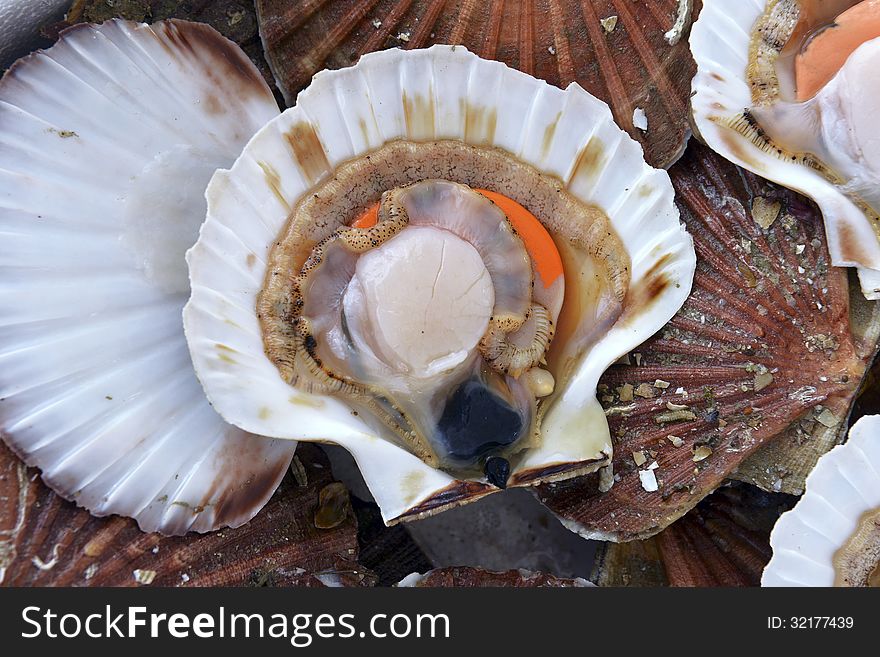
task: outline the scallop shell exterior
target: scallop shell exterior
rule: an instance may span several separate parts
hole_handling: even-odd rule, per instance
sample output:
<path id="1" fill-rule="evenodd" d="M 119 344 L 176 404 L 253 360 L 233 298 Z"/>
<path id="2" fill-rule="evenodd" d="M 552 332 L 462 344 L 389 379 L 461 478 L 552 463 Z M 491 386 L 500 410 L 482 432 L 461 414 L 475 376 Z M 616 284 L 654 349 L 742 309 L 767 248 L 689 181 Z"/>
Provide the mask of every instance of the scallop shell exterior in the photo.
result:
<path id="1" fill-rule="evenodd" d="M 863 514 L 880 508 L 880 416 L 865 416 L 854 425 L 845 444 L 836 447 L 820 459 L 816 467 L 807 479 L 807 491 L 793 510 L 783 515 L 775 526 L 770 539 L 773 555 L 762 576 L 762 586 L 833 586 L 835 581 L 835 572 L 832 561 L 835 553 L 855 531 Z"/>
<path id="2" fill-rule="evenodd" d="M 556 577 L 550 574 L 519 570 L 496 572 L 468 567 L 453 567 L 432 570 L 423 574 L 415 573 L 409 575 L 399 582 L 397 586 L 407 588 L 487 587 L 498 588 L 580 588 L 593 586 L 590 582 L 582 578 L 569 579 Z"/>
<path id="3" fill-rule="evenodd" d="M 264 56 L 262 44 L 258 31 L 256 12 L 252 2 L 243 3 L 239 0 L 216 0 L 194 3 L 188 0 L 141 0 L 134 2 L 118 2 L 103 0 L 63 0 L 59 3 L 68 6 L 69 10 L 62 23 L 45 26 L 42 31 L 49 35 L 75 24 L 84 23 L 99 23 L 116 18 L 139 22 L 153 23 L 161 20 L 178 19 L 206 23 L 237 45 L 247 54 L 266 80 L 273 93 L 277 93 L 274 79 Z"/>
<path id="4" fill-rule="evenodd" d="M 236 46 L 205 25 L 171 21 L 151 27 L 114 20 L 97 27 L 82 24 L 65 32 L 57 45 L 17 62 L 0 81 L 0 358 L 0 435 L 28 464 L 42 468 L 44 481 L 60 494 L 98 515 L 121 514 L 135 517 L 143 530 L 178 534 L 240 524 L 251 518 L 272 494 L 291 460 L 293 444 L 254 437 L 224 423 L 208 404 L 191 367 L 180 315 L 188 290 L 183 252 L 194 240 L 204 212 L 203 190 L 215 168 L 231 163 L 249 137 L 278 110 L 259 72 Z M 166 239 L 150 254 L 141 248 L 161 233 Z"/>
<path id="5" fill-rule="evenodd" d="M 209 212 L 198 242 L 188 255 L 193 293 L 183 315 L 195 367 L 213 405 L 227 420 L 247 430 L 297 440 L 332 440 L 352 452 L 387 522 L 417 518 L 499 490 L 484 481 L 461 481 L 430 467 L 405 450 L 378 438 L 339 399 L 301 394 L 282 381 L 276 368 L 265 356 L 258 321 L 252 308 L 264 281 L 268 251 L 298 198 L 339 164 L 398 138 L 423 139 L 452 138 L 499 147 L 563 181 L 572 194 L 605 210 L 632 258 L 632 283 L 624 317 L 594 346 L 578 374 L 543 420 L 544 433 L 555 437 L 526 455 L 508 485 L 528 485 L 594 469 L 606 461 L 611 448 L 606 420 L 594 395 L 596 382 L 608 364 L 659 329 L 687 297 L 695 264 L 692 241 L 680 225 L 667 175 L 644 164 L 641 148 L 614 124 L 608 107 L 573 84 L 565 92 L 496 62 L 483 61 L 460 46 L 436 46 L 420 51 L 389 50 L 364 56 L 356 67 L 319 74 L 288 111 L 261 130 L 229 172 L 218 172 L 208 189 Z M 470 118 L 496 113 L 496 122 L 477 123 Z"/>
<path id="6" fill-rule="evenodd" d="M 593 0 L 578 3 L 559 0 L 495 0 L 481 3 L 470 0 L 334 0 L 292 3 L 285 0 L 257 0 L 256 4 L 266 55 L 289 105 L 320 69 L 347 67 L 365 53 L 392 47 L 416 49 L 436 44 L 463 45 L 482 58 L 495 59 L 564 89 L 573 81 L 610 105 L 616 122 L 645 147 L 646 160 L 655 167 L 669 167 L 682 153 L 690 133 L 687 117 L 689 86 L 695 68 L 686 43 L 691 17 L 691 0 L 656 0 L 635 3 L 630 0 Z M 634 128 L 632 116 L 639 107 L 648 117 L 647 131 Z"/>
<path id="7" fill-rule="evenodd" d="M 809 413 L 813 425 L 823 422 L 836 431 L 824 441 L 809 439 L 782 452 L 787 462 L 773 464 L 802 472 L 836 442 L 875 346 L 860 339 L 866 332 L 876 336 L 876 326 L 854 336 L 846 270 L 831 267 L 821 220 L 813 207 L 798 195 L 741 170 L 704 147 L 694 144 L 670 172 L 682 217 L 693 237 L 699 259 L 692 293 L 681 310 L 661 332 L 604 375 L 602 396 L 614 439 L 614 472 L 618 479 L 607 493 L 601 493 L 595 475 L 541 487 L 538 497 L 572 529 L 591 539 L 625 541 L 651 537 L 685 514 L 735 472 L 746 459 L 779 436 L 782 431 Z M 656 461 L 657 492 L 650 492 L 642 486 L 639 473 Z M 636 389 L 644 383 L 650 396 L 621 401 L 619 389 L 628 384 Z M 776 211 L 768 229 L 757 221 L 767 204 Z M 646 463 L 637 467 L 633 453 L 641 453 Z M 677 448 L 670 436 L 683 440 Z M 825 414 L 824 407 L 838 409 Z"/>
<path id="8" fill-rule="evenodd" d="M 690 42 L 697 69 L 693 82 L 692 110 L 697 133 L 708 145 L 734 163 L 777 183 L 811 197 L 818 205 L 823 213 L 832 261 L 836 266 L 857 266 L 863 292 L 868 300 L 880 299 L 880 243 L 860 209 L 821 174 L 801 164 L 781 159 L 763 151 L 748 139 L 726 125 L 725 121 L 740 114 L 752 104 L 746 72 L 752 27 L 766 7 L 766 0 L 743 0 L 734 4 L 724 0 L 704 0 L 703 9 L 693 27 Z"/>
<path id="9" fill-rule="evenodd" d="M 591 579 L 600 586 L 669 586 L 678 587 L 759 586 L 762 571 L 772 555 L 769 543 L 770 531 L 782 512 L 791 508 L 797 499 L 792 496 L 765 492 L 742 483 L 722 487 L 704 500 L 693 510 L 659 534 L 644 541 L 604 544 L 597 556 Z"/>
<path id="10" fill-rule="evenodd" d="M 97 518 L 70 502 L 64 501 L 41 483 L 38 472 L 23 465 L 10 451 L 0 444 L 0 586 L 132 586 L 203 587 L 214 586 L 368 586 L 374 582 L 373 575 L 358 564 L 357 523 L 352 515 L 330 531 L 316 528 L 313 519 L 320 491 L 333 480 L 328 461 L 319 448 L 307 445 L 297 451 L 297 479 L 289 473 L 267 506 L 245 526 L 199 536 L 171 537 L 143 533 L 132 520 L 120 517 Z"/>

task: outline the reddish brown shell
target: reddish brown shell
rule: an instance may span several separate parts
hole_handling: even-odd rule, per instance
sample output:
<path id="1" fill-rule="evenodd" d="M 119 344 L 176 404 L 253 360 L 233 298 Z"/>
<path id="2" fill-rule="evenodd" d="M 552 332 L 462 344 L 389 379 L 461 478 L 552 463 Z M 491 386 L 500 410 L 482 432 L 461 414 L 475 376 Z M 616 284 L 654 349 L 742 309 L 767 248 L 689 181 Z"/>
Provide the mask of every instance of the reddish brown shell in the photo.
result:
<path id="1" fill-rule="evenodd" d="M 648 163 L 665 168 L 681 156 L 689 133 L 687 105 L 695 67 L 686 42 L 690 19 L 685 15 L 683 37 L 673 45 L 663 36 L 674 26 L 681 3 L 677 0 L 657 0 L 635 3 L 630 0 L 591 0 L 587 2 L 566 2 L 562 0 L 377 0 L 332 0 L 293 2 L 286 0 L 257 0 L 256 5 L 266 56 L 288 105 L 320 69 L 350 66 L 364 53 L 391 47 L 422 48 L 438 43 L 461 44 L 484 58 L 495 59 L 563 88 L 575 81 L 611 106 L 616 122 L 644 145 Z M 640 107 L 649 119 L 647 132 L 633 127 L 635 109 Z"/>
<path id="2" fill-rule="evenodd" d="M 36 470 L 25 467 L 6 447 L 0 444 L 0 583 L 9 586 L 132 586 L 149 583 L 155 586 L 326 585 L 359 586 L 373 583 L 373 575 L 358 565 L 357 523 L 351 512 L 333 530 L 318 529 L 313 522 L 320 491 L 333 481 L 328 461 L 318 447 L 302 444 L 297 451 L 296 476 L 288 475 L 271 501 L 252 521 L 237 529 L 228 529 L 208 534 L 170 537 L 142 533 L 132 520 L 120 517 L 98 518 L 64 500 L 43 485 Z"/>
<path id="3" fill-rule="evenodd" d="M 607 493 L 600 493 L 597 475 L 541 487 L 538 493 L 543 502 L 587 536 L 622 541 L 653 536 L 696 505 L 748 457 L 808 411 L 816 422 L 843 426 L 844 415 L 864 373 L 871 349 L 852 337 L 846 270 L 830 268 L 821 217 L 803 198 L 737 168 L 696 143 L 670 172 L 684 221 L 694 238 L 698 261 L 693 291 L 683 308 L 664 329 L 630 357 L 630 364 L 613 366 L 603 377 L 600 398 L 606 406 L 614 442 L 614 471 L 619 479 Z M 655 462 L 659 491 L 649 493 L 641 484 L 639 472 Z M 825 414 L 824 406 L 837 409 Z"/>
<path id="4" fill-rule="evenodd" d="M 769 542 L 770 531 L 781 513 L 791 508 L 797 499 L 793 496 L 766 493 L 744 483 L 718 489 L 683 518 L 652 538 L 628 543 L 606 543 L 597 556 L 592 579 L 601 586 L 759 586 L 762 570 L 773 554 Z"/>
<path id="5" fill-rule="evenodd" d="M 585 580 L 560 578 L 544 573 L 531 572 L 519 570 L 512 570 L 501 572 L 495 572 L 469 567 L 454 567 L 433 570 L 424 574 L 414 585 L 418 587 L 497 587 L 526 588 L 551 587 L 559 588 L 572 587 L 581 587 L 590 585 Z"/>

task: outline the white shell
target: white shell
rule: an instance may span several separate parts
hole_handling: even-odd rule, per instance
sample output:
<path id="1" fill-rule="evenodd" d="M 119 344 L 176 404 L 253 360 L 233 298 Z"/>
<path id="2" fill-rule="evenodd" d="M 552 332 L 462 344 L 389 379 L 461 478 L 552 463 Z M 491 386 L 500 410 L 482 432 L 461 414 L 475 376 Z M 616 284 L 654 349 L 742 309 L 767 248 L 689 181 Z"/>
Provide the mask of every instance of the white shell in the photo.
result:
<path id="1" fill-rule="evenodd" d="M 847 442 L 822 456 L 806 481 L 806 492 L 796 506 L 781 517 L 774 528 L 770 539 L 773 555 L 762 576 L 762 586 L 832 586 L 836 580 L 832 560 L 835 553 L 855 531 L 861 518 L 866 512 L 880 508 L 880 416 L 867 416 L 860 419 L 852 428 Z"/>
<path id="2" fill-rule="evenodd" d="M 755 23 L 765 10 L 767 0 L 704 0 L 699 18 L 692 27 L 690 38 L 691 50 L 697 65 L 697 72 L 692 84 L 692 108 L 694 121 L 700 137 L 714 150 L 729 160 L 767 179 L 811 197 L 822 210 L 832 263 L 837 266 L 857 266 L 863 293 L 870 300 L 880 299 L 880 242 L 859 207 L 821 174 L 799 163 L 781 159 L 764 152 L 747 138 L 724 124 L 724 119 L 738 116 L 753 103 L 746 77 L 751 31 Z M 859 256 L 857 261 L 848 251 L 847 243 L 858 245 Z"/>
<path id="3" fill-rule="evenodd" d="M 293 444 L 254 437 L 225 423 L 209 406 L 191 366 L 180 314 L 189 292 L 184 252 L 194 242 L 205 211 L 204 190 L 216 167 L 230 165 L 250 136 L 278 112 L 274 98 L 255 67 L 238 48 L 207 26 L 178 22 L 144 25 L 115 21 L 69 29 L 55 47 L 20 60 L 0 82 L 0 434 L 28 464 L 42 468 L 44 480 L 56 491 L 98 515 L 117 514 L 135 517 L 143 530 L 175 534 L 241 524 L 254 515 L 273 492 L 292 458 Z"/>
<path id="4" fill-rule="evenodd" d="M 643 277 L 660 275 L 669 282 L 659 297 L 645 308 L 634 308 L 593 347 L 575 378 L 543 419 L 543 445 L 530 451 L 510 478 L 577 462 L 592 470 L 606 462 L 612 450 L 607 421 L 595 395 L 598 378 L 609 365 L 653 334 L 675 314 L 689 293 L 695 268 L 694 243 L 680 223 L 668 174 L 645 165 L 641 147 L 615 125 L 608 107 L 574 83 L 564 91 L 496 62 L 482 60 L 460 46 L 436 46 L 425 50 L 391 50 L 365 55 L 355 67 L 318 74 L 292 107 L 258 133 L 229 172 L 217 172 L 208 189 L 209 214 L 197 244 L 188 255 L 193 293 L 183 317 L 196 370 L 214 406 L 228 421 L 246 430 L 287 439 L 336 442 L 353 453 L 387 523 L 440 509 L 453 495 L 456 504 L 498 490 L 483 481 L 465 483 L 429 466 L 405 450 L 379 438 L 338 399 L 305 395 L 286 384 L 265 354 L 254 304 L 265 277 L 267 256 L 293 205 L 316 181 L 296 159 L 283 136 L 305 122 L 313 126 L 331 168 L 395 139 L 452 138 L 483 145 L 482 130 L 465 130 L 466 106 L 498 111 L 493 144 L 565 182 L 574 196 L 603 207 L 632 256 L 632 292 L 647 284 Z M 414 99 L 433 99 L 429 119 L 408 122 L 403 107 Z M 588 145 L 604 160 L 587 174 L 577 169 L 576 164 Z M 275 186 L 268 182 L 264 170 L 275 171 Z M 530 482 L 553 479 L 549 473 Z"/>

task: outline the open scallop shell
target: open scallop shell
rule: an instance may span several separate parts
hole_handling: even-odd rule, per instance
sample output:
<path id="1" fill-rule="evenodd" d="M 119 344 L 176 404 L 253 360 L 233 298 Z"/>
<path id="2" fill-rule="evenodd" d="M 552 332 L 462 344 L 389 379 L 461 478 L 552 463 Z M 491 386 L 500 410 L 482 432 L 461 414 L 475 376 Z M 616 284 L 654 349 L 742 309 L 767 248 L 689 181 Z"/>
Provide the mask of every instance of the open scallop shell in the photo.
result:
<path id="1" fill-rule="evenodd" d="M 828 242 L 833 265 L 858 267 L 863 292 L 868 299 L 880 299 L 880 245 L 862 210 L 823 175 L 801 163 L 777 157 L 764 151 L 728 125 L 753 104 L 746 76 L 752 28 L 767 6 L 767 0 L 744 0 L 734 3 L 724 0 L 705 0 L 699 18 L 693 26 L 690 40 L 692 53 L 697 63 L 697 72 L 693 82 L 692 110 L 697 133 L 708 145 L 728 159 L 766 178 L 809 196 L 819 205 L 824 217 Z"/>
<path id="2" fill-rule="evenodd" d="M 180 313 L 189 291 L 183 252 L 193 243 L 204 214 L 204 188 L 216 168 L 230 164 L 253 133 L 278 113 L 275 101 L 258 71 L 239 49 L 208 26 L 170 20 L 152 27 L 114 20 L 99 26 L 81 25 L 64 32 L 58 45 L 17 62 L 0 84 L 0 435 L 28 464 L 42 468 L 44 480 L 59 493 L 98 515 L 117 514 L 135 517 L 143 530 L 177 533 L 241 524 L 253 516 L 271 495 L 286 470 L 294 445 L 255 437 L 224 423 L 208 404 L 193 371 L 184 338 Z"/>
<path id="3" fill-rule="evenodd" d="M 429 466 L 409 452 L 379 438 L 338 399 L 303 394 L 286 384 L 266 355 L 254 306 L 265 277 L 267 254 L 297 200 L 338 165 L 395 139 L 452 139 L 499 148 L 559 180 L 578 198 L 601 207 L 609 216 L 632 260 L 632 282 L 623 317 L 589 352 L 574 378 L 543 419 L 545 438 L 511 473 L 509 485 L 528 485 L 592 470 L 605 463 L 612 449 L 606 419 L 595 397 L 596 381 L 609 364 L 659 329 L 687 297 L 695 264 L 692 241 L 680 225 L 668 176 L 644 164 L 641 148 L 614 124 L 608 107 L 573 84 L 565 92 L 499 63 L 480 59 L 462 47 L 438 46 L 419 51 L 391 50 L 364 56 L 356 67 L 319 74 L 293 107 L 260 131 L 230 171 L 217 173 L 208 189 L 209 212 L 199 240 L 188 256 L 193 291 L 183 316 L 195 367 L 210 400 L 225 419 L 248 431 L 295 440 L 329 440 L 351 450 L 387 521 L 415 518 L 498 490 L 483 480 L 460 480 Z"/>
<path id="4" fill-rule="evenodd" d="M 806 493 L 793 510 L 783 515 L 775 526 L 770 539 L 773 555 L 762 576 L 762 586 L 832 586 L 839 583 L 852 586 L 852 581 L 841 582 L 834 564 L 835 554 L 857 530 L 866 513 L 880 511 L 880 416 L 865 416 L 852 426 L 847 443 L 836 447 L 820 459 L 816 467 L 807 479 Z M 865 554 L 872 563 L 875 573 L 880 572 L 880 542 L 876 541 L 876 530 L 873 544 L 864 546 Z"/>
<path id="5" fill-rule="evenodd" d="M 752 456 L 771 469 L 762 480 L 770 491 L 797 491 L 816 460 L 836 443 L 868 363 L 875 352 L 878 318 L 871 310 L 877 304 L 860 299 L 861 308 L 851 304 L 846 270 L 830 266 L 821 217 L 801 196 L 740 169 L 705 147 L 694 143 L 670 172 L 682 218 L 694 240 L 699 259 L 693 289 L 684 306 L 663 330 L 603 375 L 601 396 L 614 438 L 614 486 L 602 494 L 595 476 L 540 487 L 540 499 L 571 528 L 593 539 L 624 541 L 652 536 L 686 513 Z M 657 491 L 646 490 L 638 474 L 656 462 Z M 805 427 L 777 449 L 780 434 L 794 422 Z M 648 388 L 644 398 L 632 393 L 643 383 Z M 641 453 L 646 461 L 638 467 L 632 453 Z M 621 400 L 621 389 L 628 384 L 628 396 Z M 775 450 L 766 458 L 767 446 Z"/>
<path id="6" fill-rule="evenodd" d="M 497 60 L 564 89 L 573 81 L 610 105 L 615 121 L 644 146 L 646 160 L 654 166 L 666 168 L 681 156 L 690 133 L 687 117 L 687 102 L 694 65 L 687 46 L 692 0 L 652 0 L 644 3 L 627 0 L 593 0 L 586 2 L 515 0 L 437 2 L 433 0 L 326 0 L 317 3 L 282 0 L 257 0 L 256 7 L 266 55 L 285 98 L 291 104 L 317 71 L 348 66 L 362 54 L 391 47 L 417 49 L 436 44 L 461 44 L 482 58 Z M 634 116 L 643 113 L 648 125 L 635 126 Z"/>

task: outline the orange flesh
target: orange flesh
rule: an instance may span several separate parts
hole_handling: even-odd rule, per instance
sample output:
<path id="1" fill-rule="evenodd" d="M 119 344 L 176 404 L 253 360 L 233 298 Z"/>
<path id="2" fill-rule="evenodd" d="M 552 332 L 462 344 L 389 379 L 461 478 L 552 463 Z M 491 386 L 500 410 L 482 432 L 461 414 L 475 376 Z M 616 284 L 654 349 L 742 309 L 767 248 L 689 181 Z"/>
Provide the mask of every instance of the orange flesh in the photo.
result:
<path id="1" fill-rule="evenodd" d="M 549 288 L 563 273 L 563 267 L 560 255 L 552 238 L 546 229 L 531 212 L 515 201 L 499 193 L 478 189 L 477 191 L 495 203 L 505 214 L 523 241 L 527 251 L 535 264 L 537 273 L 545 288 Z M 369 228 L 378 222 L 378 202 L 365 211 L 351 226 L 357 228 Z"/>
<path id="2" fill-rule="evenodd" d="M 816 33 L 806 44 L 802 52 L 797 55 L 795 62 L 795 74 L 798 101 L 803 101 L 812 97 L 835 76 L 852 52 L 865 42 L 880 36 L 880 0 L 865 0 L 840 14 L 829 26 Z"/>

